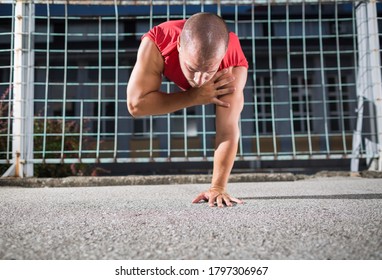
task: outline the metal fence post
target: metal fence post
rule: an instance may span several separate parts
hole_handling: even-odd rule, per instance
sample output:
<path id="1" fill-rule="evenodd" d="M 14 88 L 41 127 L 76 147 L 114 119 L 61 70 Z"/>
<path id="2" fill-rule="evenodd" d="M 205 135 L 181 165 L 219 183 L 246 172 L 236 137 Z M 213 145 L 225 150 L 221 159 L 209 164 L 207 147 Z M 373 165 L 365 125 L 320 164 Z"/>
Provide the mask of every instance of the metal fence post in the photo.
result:
<path id="1" fill-rule="evenodd" d="M 378 144 L 378 163 L 377 170 L 382 172 L 382 88 L 381 75 L 380 52 L 380 48 L 378 26 L 377 7 L 376 0 L 372 0 L 368 5 L 368 14 L 369 18 L 368 22 L 370 35 L 369 39 L 370 43 L 370 50 L 369 54 L 370 58 L 370 66 L 369 73 L 371 77 L 370 91 L 372 100 L 375 106 L 376 134 L 376 140 Z"/>
<path id="2" fill-rule="evenodd" d="M 378 21 L 376 7 L 376 0 L 367 3 L 363 2 L 359 2 L 356 7 L 358 42 L 358 66 L 357 89 L 358 103 L 357 114 L 357 126 L 353 136 L 353 156 L 351 164 L 351 171 L 358 171 L 359 158 L 362 142 L 361 136 L 362 132 L 362 126 L 364 99 L 367 99 L 375 105 L 374 115 L 375 123 L 374 139 L 366 139 L 366 152 L 371 168 L 382 172 L 382 93 L 381 74 L 379 37 L 378 28 Z M 379 162 L 373 162 L 376 156 Z"/>
<path id="3" fill-rule="evenodd" d="M 33 176 L 33 124 L 34 106 L 33 102 L 34 98 L 34 55 L 33 46 L 34 18 L 34 4 L 30 3 L 28 4 L 21 0 L 17 0 L 15 5 L 14 30 L 14 53 L 13 76 L 13 108 L 12 141 L 12 166 L 4 173 L 3 177 L 9 176 L 22 177 L 29 177 Z"/>

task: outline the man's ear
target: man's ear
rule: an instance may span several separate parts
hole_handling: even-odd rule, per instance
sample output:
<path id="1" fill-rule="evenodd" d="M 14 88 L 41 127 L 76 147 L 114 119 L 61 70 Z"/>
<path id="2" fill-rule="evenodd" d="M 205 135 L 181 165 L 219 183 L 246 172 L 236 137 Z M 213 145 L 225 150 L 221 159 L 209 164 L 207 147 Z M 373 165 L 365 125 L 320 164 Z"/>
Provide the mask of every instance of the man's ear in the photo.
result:
<path id="1" fill-rule="evenodd" d="M 179 53 L 181 50 L 180 39 L 180 35 L 177 39 L 177 49 Z"/>

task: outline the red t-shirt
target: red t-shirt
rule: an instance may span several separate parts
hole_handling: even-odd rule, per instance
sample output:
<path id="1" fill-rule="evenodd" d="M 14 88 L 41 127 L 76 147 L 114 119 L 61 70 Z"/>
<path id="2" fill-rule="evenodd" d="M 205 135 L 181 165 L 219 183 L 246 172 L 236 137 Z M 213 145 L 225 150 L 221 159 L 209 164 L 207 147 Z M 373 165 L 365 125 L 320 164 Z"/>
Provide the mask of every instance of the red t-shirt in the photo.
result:
<path id="1" fill-rule="evenodd" d="M 165 22 L 153 28 L 147 33 L 142 36 L 142 38 L 147 37 L 151 39 L 156 44 L 164 59 L 164 74 L 168 79 L 172 81 L 182 89 L 185 90 L 191 88 L 181 69 L 179 61 L 179 54 L 177 48 L 177 40 L 181 32 L 186 20 L 175 20 Z M 230 67 L 243 66 L 248 68 L 248 63 L 241 48 L 239 40 L 236 34 L 230 32 L 228 48 L 226 54 L 221 63 L 219 70 Z"/>

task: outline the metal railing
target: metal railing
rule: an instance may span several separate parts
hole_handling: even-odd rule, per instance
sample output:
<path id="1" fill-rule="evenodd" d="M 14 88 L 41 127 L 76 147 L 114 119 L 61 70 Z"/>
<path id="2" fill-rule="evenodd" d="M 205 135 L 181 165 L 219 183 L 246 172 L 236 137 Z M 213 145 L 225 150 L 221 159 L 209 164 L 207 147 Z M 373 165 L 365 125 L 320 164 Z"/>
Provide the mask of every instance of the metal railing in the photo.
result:
<path id="1" fill-rule="evenodd" d="M 238 159 L 246 161 L 281 160 L 352 159 L 352 170 L 358 170 L 358 159 L 366 157 L 376 170 L 381 170 L 381 140 L 381 73 L 379 41 L 381 37 L 381 5 L 373 1 L 181 1 L 45 1 L 41 0 L 19 1 L 0 1 L 0 93 L 3 97 L 0 104 L 0 165 L 12 165 L 4 175 L 33 176 L 33 164 L 48 163 L 107 163 L 212 161 L 214 147 L 214 107 L 210 105 L 190 108 L 166 115 L 135 119 L 130 116 L 126 108 L 126 86 L 135 60 L 140 38 L 151 27 L 166 20 L 186 18 L 196 12 L 205 11 L 219 14 L 226 20 L 229 29 L 237 33 L 250 65 L 245 94 L 245 102 L 240 122 L 241 132 Z M 176 87 L 166 79 L 162 85 L 163 90 L 171 91 Z"/>

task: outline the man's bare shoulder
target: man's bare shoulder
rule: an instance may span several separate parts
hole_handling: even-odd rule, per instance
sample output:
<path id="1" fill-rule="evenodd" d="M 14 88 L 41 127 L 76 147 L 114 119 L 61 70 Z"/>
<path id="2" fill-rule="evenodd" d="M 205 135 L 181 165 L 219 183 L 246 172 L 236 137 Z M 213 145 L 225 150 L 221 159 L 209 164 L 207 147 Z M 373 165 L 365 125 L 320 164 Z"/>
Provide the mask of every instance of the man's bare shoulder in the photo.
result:
<path id="1" fill-rule="evenodd" d="M 138 52 L 137 63 L 140 67 L 144 67 L 147 71 L 161 73 L 163 72 L 164 62 L 164 60 L 161 54 L 156 45 L 150 38 L 146 37 L 142 39 Z"/>

